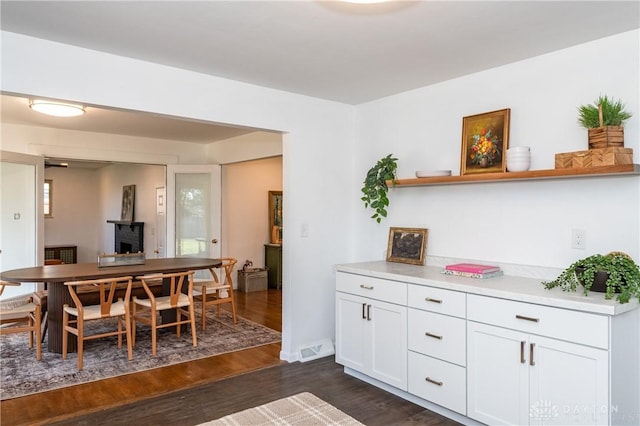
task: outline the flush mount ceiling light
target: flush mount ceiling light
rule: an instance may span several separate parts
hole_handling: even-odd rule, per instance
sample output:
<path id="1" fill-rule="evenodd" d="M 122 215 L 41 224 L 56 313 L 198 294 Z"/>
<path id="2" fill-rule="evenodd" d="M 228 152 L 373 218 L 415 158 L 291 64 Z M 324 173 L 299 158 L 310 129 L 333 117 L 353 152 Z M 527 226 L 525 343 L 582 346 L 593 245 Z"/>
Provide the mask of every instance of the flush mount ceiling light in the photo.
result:
<path id="1" fill-rule="evenodd" d="M 35 111 L 45 114 L 60 117 L 72 117 L 81 115 L 85 113 L 84 106 L 75 104 L 58 102 L 45 100 L 38 100 L 34 99 L 29 101 L 29 107 Z"/>

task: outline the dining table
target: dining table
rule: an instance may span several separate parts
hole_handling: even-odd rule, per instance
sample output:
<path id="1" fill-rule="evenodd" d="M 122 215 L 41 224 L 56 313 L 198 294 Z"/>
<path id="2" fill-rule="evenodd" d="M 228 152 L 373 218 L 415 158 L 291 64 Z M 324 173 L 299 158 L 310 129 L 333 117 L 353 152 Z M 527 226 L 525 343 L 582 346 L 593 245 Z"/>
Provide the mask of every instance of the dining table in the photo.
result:
<path id="1" fill-rule="evenodd" d="M 64 282 L 126 276 L 136 277 L 149 274 L 160 273 L 168 273 L 215 268 L 221 266 L 222 260 L 214 258 L 182 257 L 169 258 L 145 259 L 144 263 L 113 266 L 102 266 L 98 263 L 83 263 L 37 266 L 10 270 L 0 272 L 0 278 L 7 281 L 25 283 L 45 283 L 48 292 L 47 301 L 47 322 L 49 334 L 47 344 L 48 352 L 62 353 L 62 322 L 63 308 L 64 304 L 73 305 L 73 301 Z M 68 340 L 68 351 L 74 353 L 77 349 L 77 341 L 73 335 Z M 163 285 L 163 293 L 168 295 L 168 279 Z"/>

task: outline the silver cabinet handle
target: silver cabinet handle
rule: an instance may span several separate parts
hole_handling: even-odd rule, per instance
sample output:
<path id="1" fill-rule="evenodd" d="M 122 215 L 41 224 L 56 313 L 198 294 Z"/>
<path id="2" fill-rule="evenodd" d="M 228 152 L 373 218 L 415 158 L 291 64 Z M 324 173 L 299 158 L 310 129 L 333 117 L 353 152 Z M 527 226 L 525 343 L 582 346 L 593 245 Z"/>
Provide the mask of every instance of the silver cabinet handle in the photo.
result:
<path id="1" fill-rule="evenodd" d="M 527 317 L 528 316 L 519 315 L 515 315 L 516 319 L 526 320 L 527 321 L 536 322 L 536 323 L 540 321 L 539 318 Z"/>
<path id="2" fill-rule="evenodd" d="M 364 303 L 362 305 L 362 319 L 366 319 L 365 311 L 366 307 L 366 305 L 368 304 Z"/>
<path id="3" fill-rule="evenodd" d="M 443 382 L 441 381 L 437 381 L 433 379 L 429 378 L 431 377 L 426 377 L 425 380 L 426 381 L 430 383 L 434 384 L 438 386 L 443 386 Z"/>
<path id="4" fill-rule="evenodd" d="M 371 306 L 369 303 L 367 306 L 367 320 L 370 321 L 371 321 L 370 311 L 371 307 Z"/>
<path id="5" fill-rule="evenodd" d="M 375 288 L 372 286 L 370 286 L 362 284 L 361 283 L 360 288 L 369 290 L 373 290 Z"/>
<path id="6" fill-rule="evenodd" d="M 443 339 L 443 336 L 437 335 L 427 332 L 425 332 L 425 336 L 431 337 L 436 339 L 441 340 Z"/>
<path id="7" fill-rule="evenodd" d="M 520 361 L 523 365 L 526 362 L 524 352 L 524 350 L 526 343 L 525 341 L 521 341 L 520 344 Z"/>
<path id="8" fill-rule="evenodd" d="M 530 366 L 535 366 L 534 355 L 534 351 L 535 343 L 530 343 L 530 352 L 529 357 L 530 355 L 530 360 L 529 362 Z"/>
<path id="9" fill-rule="evenodd" d="M 442 300 L 430 298 L 428 297 L 426 297 L 425 300 L 427 302 L 429 302 L 441 304 L 442 302 Z"/>

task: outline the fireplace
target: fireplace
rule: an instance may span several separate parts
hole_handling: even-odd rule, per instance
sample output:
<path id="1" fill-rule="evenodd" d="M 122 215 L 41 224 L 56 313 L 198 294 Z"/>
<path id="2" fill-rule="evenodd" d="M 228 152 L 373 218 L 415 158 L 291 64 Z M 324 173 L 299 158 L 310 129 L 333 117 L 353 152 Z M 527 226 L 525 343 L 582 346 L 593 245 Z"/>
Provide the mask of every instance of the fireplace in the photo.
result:
<path id="1" fill-rule="evenodd" d="M 144 252 L 144 222 L 107 221 L 110 223 L 114 223 L 115 232 L 114 245 L 114 252 L 119 254 L 130 253 Z"/>

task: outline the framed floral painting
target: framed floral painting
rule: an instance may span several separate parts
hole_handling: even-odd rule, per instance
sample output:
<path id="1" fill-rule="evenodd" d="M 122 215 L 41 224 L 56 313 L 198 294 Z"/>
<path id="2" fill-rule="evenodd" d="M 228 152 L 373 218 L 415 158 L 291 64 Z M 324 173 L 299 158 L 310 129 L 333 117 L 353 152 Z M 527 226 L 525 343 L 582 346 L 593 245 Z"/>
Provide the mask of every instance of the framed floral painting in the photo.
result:
<path id="1" fill-rule="evenodd" d="M 479 173 L 506 172 L 506 151 L 508 147 L 509 137 L 510 109 L 503 109 L 495 111 L 464 117 L 462 135 L 461 166 L 460 175 Z"/>

